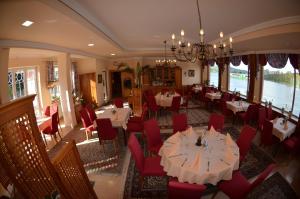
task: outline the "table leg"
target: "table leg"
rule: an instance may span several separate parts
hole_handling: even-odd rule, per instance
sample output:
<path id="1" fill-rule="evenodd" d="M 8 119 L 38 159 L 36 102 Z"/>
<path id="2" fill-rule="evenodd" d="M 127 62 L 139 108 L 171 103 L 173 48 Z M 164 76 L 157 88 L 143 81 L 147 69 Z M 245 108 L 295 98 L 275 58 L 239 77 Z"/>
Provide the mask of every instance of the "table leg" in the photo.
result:
<path id="1" fill-rule="evenodd" d="M 121 127 L 121 131 L 123 131 L 124 141 L 124 145 L 127 146 L 127 139 L 126 130 L 122 128 Z"/>

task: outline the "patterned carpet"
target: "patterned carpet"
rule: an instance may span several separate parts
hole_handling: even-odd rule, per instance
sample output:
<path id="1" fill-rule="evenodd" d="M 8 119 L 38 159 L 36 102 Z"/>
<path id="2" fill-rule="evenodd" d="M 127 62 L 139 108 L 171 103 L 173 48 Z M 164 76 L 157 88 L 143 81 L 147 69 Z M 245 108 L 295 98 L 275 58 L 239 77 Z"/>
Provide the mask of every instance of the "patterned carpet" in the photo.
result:
<path id="1" fill-rule="evenodd" d="M 99 140 L 97 134 L 93 134 L 92 138 L 87 141 L 85 139 L 85 134 L 84 130 L 79 130 L 81 129 L 77 128 L 72 131 L 65 136 L 61 142 L 60 142 L 48 152 L 49 158 L 54 157 L 63 146 L 67 142 L 71 140 L 75 140 L 77 149 L 78 149 L 81 159 L 84 165 L 85 171 L 89 174 L 95 174 L 112 173 L 121 174 L 124 163 L 123 164 L 126 152 L 126 147 L 124 146 L 123 133 L 119 132 L 118 136 L 119 150 L 119 157 L 116 156 L 114 152 L 114 147 L 112 142 L 107 142 L 105 145 L 105 155 L 103 151 L 103 147 L 99 144 Z"/>
<path id="2" fill-rule="evenodd" d="M 124 192 L 124 198 L 166 198 L 167 194 L 167 187 L 168 177 L 153 177 L 145 179 L 145 184 L 140 191 L 138 187 L 139 181 L 139 174 L 134 165 L 134 161 L 131 159 L 128 171 L 127 176 Z M 274 162 L 272 158 L 258 147 L 256 145 L 252 144 L 251 148 L 246 158 L 242 164 L 240 168 L 241 172 L 249 179 L 259 174 L 265 168 L 270 164 Z M 238 136 L 239 132 L 235 127 L 225 127 L 224 132 L 230 133 L 235 140 Z M 205 191 L 204 195 L 206 195 L 214 192 L 218 189 L 212 185 L 208 185 L 208 189 Z M 171 134 L 165 134 L 163 137 L 165 139 Z M 143 145 L 141 138 L 140 141 Z"/>
<path id="3" fill-rule="evenodd" d="M 180 109 L 179 113 L 186 113 L 188 117 L 188 123 L 189 125 L 194 127 L 196 126 L 200 126 L 207 125 L 209 116 L 211 113 L 206 110 L 202 107 L 195 101 L 191 101 L 190 103 L 189 101 L 189 107 L 186 111 L 186 109 Z M 159 113 L 158 121 L 160 128 L 167 129 L 172 128 L 172 114 L 169 112 L 165 110 L 161 110 L 160 115 Z"/>
<path id="4" fill-rule="evenodd" d="M 298 198 L 295 192 L 290 186 L 288 182 L 280 175 L 281 174 L 277 172 L 274 174 L 266 180 L 259 186 L 252 191 L 248 196 L 247 198 L 250 199 L 296 199 Z"/>

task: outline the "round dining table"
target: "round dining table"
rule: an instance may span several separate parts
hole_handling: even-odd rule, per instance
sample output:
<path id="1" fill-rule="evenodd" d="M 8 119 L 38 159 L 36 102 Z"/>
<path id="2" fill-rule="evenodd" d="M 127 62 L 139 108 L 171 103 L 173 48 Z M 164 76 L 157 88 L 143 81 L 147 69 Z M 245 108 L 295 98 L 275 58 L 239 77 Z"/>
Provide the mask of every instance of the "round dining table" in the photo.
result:
<path id="1" fill-rule="evenodd" d="M 179 182 L 184 182 L 200 184 L 207 184 L 207 183 L 215 185 L 222 180 L 231 180 L 233 171 L 239 169 L 239 149 L 237 145 L 233 140 L 229 134 L 225 135 L 215 131 L 212 127 L 209 132 L 205 129 L 195 130 L 191 127 L 185 131 L 176 133 L 168 138 L 164 143 L 159 152 L 161 159 L 161 164 L 168 176 L 177 177 Z M 197 141 L 200 136 L 201 141 L 196 145 Z M 198 146 L 200 142 L 201 146 Z"/>
<path id="2" fill-rule="evenodd" d="M 155 95 L 156 104 L 162 107 L 171 107 L 172 103 L 173 97 L 178 96 L 179 96 L 181 95 L 176 92 L 172 93 L 171 92 L 167 92 L 163 94 L 160 92 Z M 181 97 L 181 104 L 183 103 L 183 99 Z"/>

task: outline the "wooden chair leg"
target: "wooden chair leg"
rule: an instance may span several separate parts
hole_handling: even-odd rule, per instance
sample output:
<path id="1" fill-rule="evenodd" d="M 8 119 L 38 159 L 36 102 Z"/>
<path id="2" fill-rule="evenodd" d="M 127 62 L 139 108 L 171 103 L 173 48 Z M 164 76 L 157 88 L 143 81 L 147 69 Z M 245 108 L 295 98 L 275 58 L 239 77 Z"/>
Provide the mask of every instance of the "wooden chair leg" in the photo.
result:
<path id="1" fill-rule="evenodd" d="M 58 134 L 61 140 L 62 140 L 62 138 L 59 131 L 58 130 Z"/>
<path id="2" fill-rule="evenodd" d="M 89 137 L 88 132 L 89 131 L 85 130 L 86 134 L 86 140 L 89 140 Z"/>
<path id="3" fill-rule="evenodd" d="M 143 186 L 144 178 L 144 176 L 140 175 L 139 178 L 139 190 L 141 190 Z"/>
<path id="4" fill-rule="evenodd" d="M 47 146 L 47 142 L 44 132 L 43 134 L 43 138 L 46 146 Z"/>

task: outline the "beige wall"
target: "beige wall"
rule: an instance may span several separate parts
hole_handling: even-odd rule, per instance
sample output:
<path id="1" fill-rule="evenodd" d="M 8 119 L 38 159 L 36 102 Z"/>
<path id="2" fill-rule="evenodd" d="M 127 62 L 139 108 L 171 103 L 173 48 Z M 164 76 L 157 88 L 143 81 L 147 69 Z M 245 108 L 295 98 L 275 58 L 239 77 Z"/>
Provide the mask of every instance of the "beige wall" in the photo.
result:
<path id="1" fill-rule="evenodd" d="M 87 58 L 83 59 L 74 59 L 75 63 L 76 61 L 77 67 L 77 72 L 80 76 L 80 74 L 92 73 L 96 73 L 96 59 L 94 58 Z"/>

